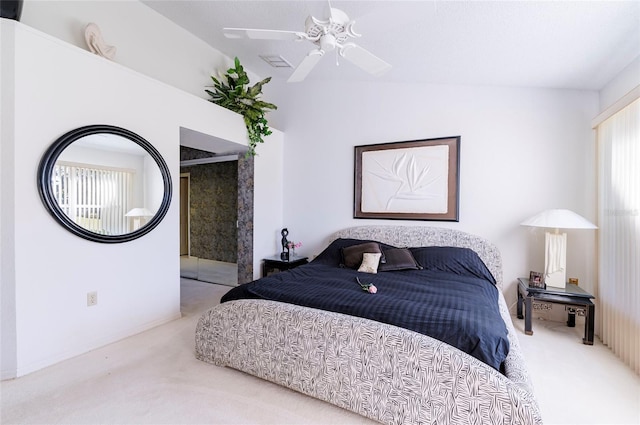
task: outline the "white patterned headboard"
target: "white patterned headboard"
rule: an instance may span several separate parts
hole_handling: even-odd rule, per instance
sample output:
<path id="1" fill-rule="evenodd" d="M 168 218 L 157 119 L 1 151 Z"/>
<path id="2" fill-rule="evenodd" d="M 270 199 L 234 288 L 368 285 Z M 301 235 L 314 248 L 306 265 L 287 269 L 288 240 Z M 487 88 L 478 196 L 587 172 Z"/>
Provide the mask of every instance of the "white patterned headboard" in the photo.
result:
<path id="1" fill-rule="evenodd" d="M 469 248 L 475 251 L 483 261 L 495 278 L 497 287 L 502 291 L 502 262 L 501 255 L 497 247 L 487 240 L 475 235 L 453 229 L 419 226 L 409 226 L 372 225 L 368 226 L 360 226 L 348 228 L 338 231 L 331 235 L 330 241 L 340 238 L 347 238 L 373 240 L 399 247 L 444 246 L 448 246 Z"/>

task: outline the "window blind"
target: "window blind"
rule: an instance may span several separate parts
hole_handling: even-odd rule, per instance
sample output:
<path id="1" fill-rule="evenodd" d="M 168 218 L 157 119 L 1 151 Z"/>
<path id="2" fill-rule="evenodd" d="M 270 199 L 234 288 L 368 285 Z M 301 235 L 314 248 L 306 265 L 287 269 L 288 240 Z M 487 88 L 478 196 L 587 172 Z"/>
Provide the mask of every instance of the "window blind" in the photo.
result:
<path id="1" fill-rule="evenodd" d="M 597 321 L 597 332 L 603 342 L 637 373 L 640 373 L 640 274 L 640 98 L 598 125 L 597 129 L 598 151 L 598 189 L 599 265 L 597 295 L 598 308 Z"/>

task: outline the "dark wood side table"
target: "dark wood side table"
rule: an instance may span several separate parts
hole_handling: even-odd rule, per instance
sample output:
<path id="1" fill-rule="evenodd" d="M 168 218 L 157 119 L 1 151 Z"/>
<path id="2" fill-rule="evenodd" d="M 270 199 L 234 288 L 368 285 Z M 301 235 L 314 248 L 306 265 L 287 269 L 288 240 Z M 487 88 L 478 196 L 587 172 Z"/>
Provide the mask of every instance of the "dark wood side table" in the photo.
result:
<path id="1" fill-rule="evenodd" d="M 574 327 L 576 314 L 585 316 L 585 331 L 583 341 L 584 344 L 593 345 L 594 338 L 595 306 L 591 300 L 596 298 L 584 290 L 580 287 L 574 284 L 567 284 L 565 289 L 550 287 L 543 288 L 529 287 L 529 278 L 518 278 L 519 283 L 518 288 L 517 317 L 520 319 L 525 319 L 525 334 L 532 335 L 532 305 L 534 300 L 565 305 L 568 312 L 567 326 Z M 523 314 L 523 303 L 524 305 L 524 317 Z"/>
<path id="2" fill-rule="evenodd" d="M 301 265 L 308 263 L 308 257 L 304 257 L 296 256 L 288 260 L 282 260 L 279 255 L 269 257 L 263 259 L 262 276 L 265 277 L 271 273 L 292 269 Z"/>

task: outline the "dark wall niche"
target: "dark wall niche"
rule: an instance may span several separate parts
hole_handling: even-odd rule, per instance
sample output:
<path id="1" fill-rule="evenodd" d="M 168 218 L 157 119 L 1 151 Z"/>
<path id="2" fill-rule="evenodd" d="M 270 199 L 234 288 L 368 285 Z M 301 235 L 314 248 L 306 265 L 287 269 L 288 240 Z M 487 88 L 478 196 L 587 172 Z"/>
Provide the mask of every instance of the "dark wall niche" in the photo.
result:
<path id="1" fill-rule="evenodd" d="M 190 173 L 190 241 L 191 255 L 200 258 L 228 262 L 237 263 L 238 243 L 238 161 L 222 162 L 181 167 L 181 173 Z"/>
<path id="2" fill-rule="evenodd" d="M 216 154 L 212 152 L 200 150 L 199 149 L 191 148 L 183 146 L 180 146 L 180 161 L 208 158 L 212 158 L 216 156 Z"/>

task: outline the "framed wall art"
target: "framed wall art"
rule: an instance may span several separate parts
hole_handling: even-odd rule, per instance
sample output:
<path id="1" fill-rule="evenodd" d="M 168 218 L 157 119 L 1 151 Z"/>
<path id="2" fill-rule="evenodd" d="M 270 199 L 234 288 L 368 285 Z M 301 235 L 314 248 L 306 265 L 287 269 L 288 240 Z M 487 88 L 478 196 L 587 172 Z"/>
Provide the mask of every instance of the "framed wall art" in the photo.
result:
<path id="1" fill-rule="evenodd" d="M 459 221 L 459 162 L 460 136 L 451 137 L 355 146 L 355 181 L 354 218 L 453 221 Z"/>

